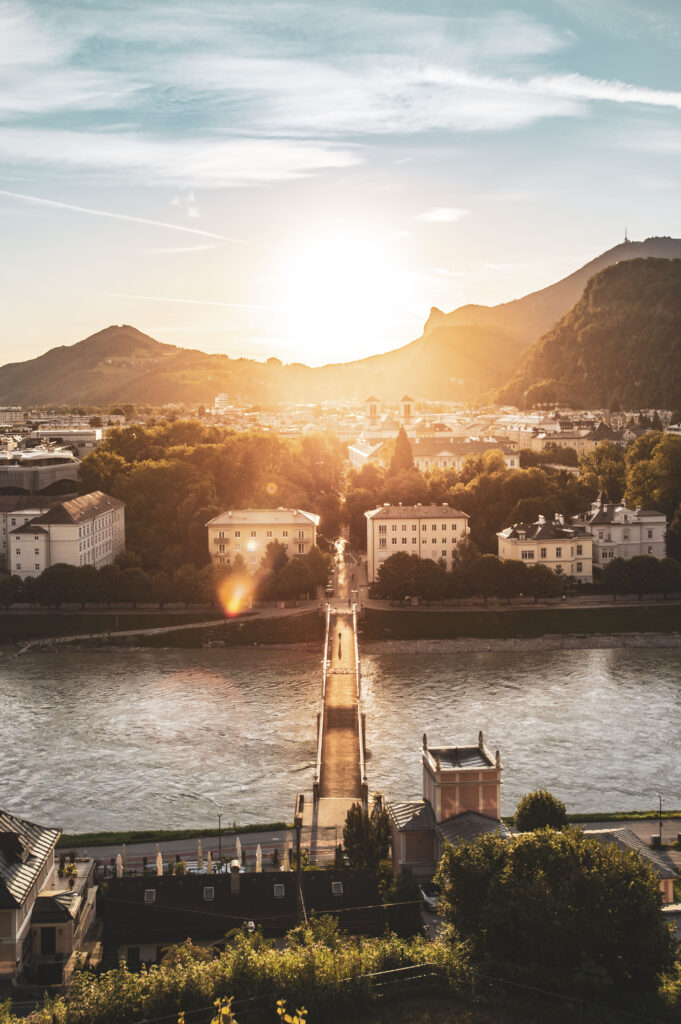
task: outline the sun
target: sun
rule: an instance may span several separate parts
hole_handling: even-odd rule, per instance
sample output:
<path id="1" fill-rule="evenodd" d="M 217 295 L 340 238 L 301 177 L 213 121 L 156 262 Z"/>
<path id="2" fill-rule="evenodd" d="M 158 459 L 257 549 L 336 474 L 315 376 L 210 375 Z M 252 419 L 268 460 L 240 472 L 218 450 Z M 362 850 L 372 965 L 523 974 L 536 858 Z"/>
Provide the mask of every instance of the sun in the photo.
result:
<path id="1" fill-rule="evenodd" d="M 386 323 L 393 316 L 395 305 L 402 302 L 401 283 L 404 278 L 388 245 L 369 236 L 339 232 L 312 240 L 295 252 L 284 276 L 284 303 L 287 313 L 289 337 L 304 361 L 309 363 L 344 362 L 372 354 L 385 348 L 391 342 L 386 336 Z"/>

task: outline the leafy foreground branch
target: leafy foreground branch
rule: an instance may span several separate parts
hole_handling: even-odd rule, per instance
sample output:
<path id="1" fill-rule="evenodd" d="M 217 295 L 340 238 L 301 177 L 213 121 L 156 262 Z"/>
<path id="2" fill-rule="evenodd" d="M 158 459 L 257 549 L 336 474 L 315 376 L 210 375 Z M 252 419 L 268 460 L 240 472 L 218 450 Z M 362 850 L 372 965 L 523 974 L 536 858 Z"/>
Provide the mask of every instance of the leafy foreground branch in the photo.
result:
<path id="1" fill-rule="evenodd" d="M 252 936 L 239 929 L 229 935 L 225 949 L 219 952 L 192 946 L 190 942 L 171 948 L 161 964 L 133 974 L 123 965 L 98 977 L 84 971 L 76 973 L 69 997 L 48 998 L 31 1016 L 32 1024 L 129 1024 L 147 1019 L 172 1024 L 185 1012 L 188 1022 L 209 1020 L 217 1000 L 219 1022 L 235 1018 L 244 1024 L 257 1020 L 272 1021 L 277 1013 L 286 1021 L 285 1005 L 308 1008 L 310 1022 L 357 1020 L 386 992 L 380 972 L 414 973 L 410 967 L 438 976 L 439 986 L 466 1005 L 489 996 L 490 987 L 470 957 L 471 944 L 457 941 L 449 930 L 434 943 L 419 937 L 406 940 L 390 934 L 380 938 L 356 939 L 340 934 L 336 920 L 324 916 L 289 933 L 284 948 L 277 948 L 258 933 Z M 645 992 L 645 1011 L 640 1018 L 677 1019 L 681 1001 L 681 969 L 668 975 L 659 992 Z M 20 1024 L 20 1019 L 12 1014 L 9 1004 L 0 1005 L 0 1024 Z M 635 1009 L 629 992 L 627 1009 Z M 392 991 L 395 996 L 406 993 L 406 988 Z M 241 1011 L 248 999 L 248 1010 Z"/>

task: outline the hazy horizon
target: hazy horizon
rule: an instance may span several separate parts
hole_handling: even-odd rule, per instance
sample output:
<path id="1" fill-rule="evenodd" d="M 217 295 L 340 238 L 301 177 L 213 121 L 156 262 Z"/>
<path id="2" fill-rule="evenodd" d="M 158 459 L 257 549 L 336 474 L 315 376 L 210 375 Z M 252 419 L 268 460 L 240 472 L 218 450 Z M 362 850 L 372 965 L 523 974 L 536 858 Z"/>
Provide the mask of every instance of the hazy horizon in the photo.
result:
<path id="1" fill-rule="evenodd" d="M 419 336 L 432 305 L 448 311 L 467 303 L 492 305 L 521 297 L 559 280 L 623 239 L 680 234 L 678 219 L 681 12 L 662 2 L 491 3 L 474 15 L 462 2 L 284 3 L 222 4 L 201 0 L 192 11 L 180 4 L 67 1 L 57 8 L 23 0 L 0 1 L 0 208 L 6 256 L 2 287 L 5 332 L 0 341 L 0 364 L 32 358 L 55 346 L 74 343 L 112 324 L 130 324 L 161 341 L 208 352 L 318 364 L 344 362 L 402 346 Z"/>

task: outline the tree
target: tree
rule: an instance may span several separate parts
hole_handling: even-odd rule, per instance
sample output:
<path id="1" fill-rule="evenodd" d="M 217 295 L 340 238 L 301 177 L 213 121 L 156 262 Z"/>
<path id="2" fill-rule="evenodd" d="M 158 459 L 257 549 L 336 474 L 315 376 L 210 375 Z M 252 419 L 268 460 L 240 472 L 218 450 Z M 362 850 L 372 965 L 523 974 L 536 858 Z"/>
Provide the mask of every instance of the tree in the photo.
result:
<path id="1" fill-rule="evenodd" d="M 40 604 L 54 606 L 57 610 L 62 603 L 78 599 L 77 579 L 78 573 L 78 567 L 63 563 L 57 563 L 44 570 L 36 580 L 37 597 Z"/>
<path id="2" fill-rule="evenodd" d="M 613 600 L 616 601 L 618 594 L 626 594 L 631 592 L 632 582 L 628 562 L 622 558 L 616 558 L 609 562 L 603 571 L 601 579 L 604 587 L 613 594 Z"/>
<path id="3" fill-rule="evenodd" d="M 502 571 L 500 579 L 500 585 L 499 596 L 506 598 L 509 605 L 512 598 L 520 596 L 525 590 L 526 584 L 527 568 L 525 563 L 519 560 L 511 559 L 507 559 L 502 564 Z"/>
<path id="4" fill-rule="evenodd" d="M 288 556 L 284 544 L 278 540 L 273 540 L 268 543 L 261 561 L 261 570 L 265 573 L 277 573 L 285 566 L 288 561 Z"/>
<path id="5" fill-rule="evenodd" d="M 643 595 L 661 590 L 661 576 L 658 559 L 648 555 L 638 555 L 629 560 L 629 569 L 632 591 L 638 595 L 640 601 Z"/>
<path id="6" fill-rule="evenodd" d="M 400 427 L 395 440 L 394 449 L 389 468 L 389 475 L 393 476 L 404 470 L 410 470 L 414 468 L 412 448 L 406 433 L 404 427 Z"/>
<path id="7" fill-rule="evenodd" d="M 88 422 L 90 427 L 95 428 L 101 428 L 103 425 L 101 417 L 99 415 L 95 415 L 90 418 Z"/>
<path id="8" fill-rule="evenodd" d="M 546 565 L 537 564 L 528 568 L 526 575 L 526 592 L 534 597 L 535 605 L 540 598 L 558 597 L 562 592 L 563 584 L 560 578 L 550 569 Z"/>
<path id="9" fill-rule="evenodd" d="M 385 598 L 395 600 L 402 600 L 407 596 L 414 594 L 417 588 L 418 564 L 418 556 L 399 551 L 390 556 L 378 568 L 378 586 L 380 591 Z"/>
<path id="10" fill-rule="evenodd" d="M 680 562 L 681 562 L 681 503 L 676 509 L 673 517 L 666 531 L 666 548 L 668 556 Z"/>
<path id="11" fill-rule="evenodd" d="M 84 457 L 81 462 L 78 471 L 83 493 L 88 493 L 98 490 L 116 496 L 119 482 L 129 469 L 129 465 L 121 455 L 101 449 L 97 449 Z"/>
<path id="12" fill-rule="evenodd" d="M 390 825 L 387 812 L 381 803 L 376 801 L 369 815 L 360 803 L 354 803 L 348 811 L 343 831 L 343 847 L 352 869 L 366 869 L 376 873 L 380 862 L 388 856 L 390 845 Z"/>
<path id="13" fill-rule="evenodd" d="M 19 600 L 22 592 L 22 582 L 20 577 L 15 575 L 2 575 L 0 578 L 0 604 L 6 609 Z"/>
<path id="14" fill-rule="evenodd" d="M 143 570 L 138 567 L 131 567 L 123 570 L 121 575 L 122 595 L 122 600 L 131 602 L 133 607 L 136 608 L 139 601 L 145 601 L 149 599 L 151 587 L 149 575 Z"/>
<path id="15" fill-rule="evenodd" d="M 295 599 L 307 595 L 314 594 L 316 586 L 314 577 L 308 565 L 302 557 L 296 557 L 286 564 L 275 577 L 275 588 L 280 599 Z"/>
<path id="16" fill-rule="evenodd" d="M 184 603 L 185 607 L 189 604 L 197 603 L 201 595 L 201 579 L 198 571 L 195 566 L 188 564 L 184 564 L 173 573 L 172 582 L 172 586 L 176 600 Z"/>
<path id="17" fill-rule="evenodd" d="M 601 442 L 590 452 L 582 456 L 579 461 L 580 469 L 580 478 L 595 493 L 604 490 L 612 501 L 617 502 L 621 501 L 624 492 L 626 475 L 626 467 L 624 451 L 621 446 L 611 441 L 606 440 Z"/>
<path id="18" fill-rule="evenodd" d="M 502 563 L 497 556 L 489 554 L 481 557 L 477 562 L 474 579 L 475 593 L 484 598 L 485 606 L 489 597 L 497 595 L 502 588 L 502 580 L 503 568 Z"/>
<path id="19" fill-rule="evenodd" d="M 546 827 L 560 829 L 566 825 L 567 821 L 565 804 L 548 791 L 544 790 L 537 790 L 523 796 L 516 807 L 514 823 L 516 828 L 519 832 L 527 832 Z"/>
<path id="20" fill-rule="evenodd" d="M 659 562 L 659 581 L 665 600 L 669 593 L 681 593 L 681 563 L 672 558 L 665 558 Z"/>
<path id="21" fill-rule="evenodd" d="M 436 878 L 441 888 L 440 906 L 445 919 L 454 926 L 457 936 L 469 945 L 474 967 L 483 972 L 555 990 L 603 995 L 603 989 L 614 991 L 653 991 L 659 973 L 672 965 L 675 945 L 660 912 L 662 901 L 658 879 L 651 866 L 634 851 L 624 852 L 614 845 L 590 839 L 577 829 L 569 828 L 559 832 L 546 829 L 506 839 L 491 833 L 473 842 L 446 847 Z"/>

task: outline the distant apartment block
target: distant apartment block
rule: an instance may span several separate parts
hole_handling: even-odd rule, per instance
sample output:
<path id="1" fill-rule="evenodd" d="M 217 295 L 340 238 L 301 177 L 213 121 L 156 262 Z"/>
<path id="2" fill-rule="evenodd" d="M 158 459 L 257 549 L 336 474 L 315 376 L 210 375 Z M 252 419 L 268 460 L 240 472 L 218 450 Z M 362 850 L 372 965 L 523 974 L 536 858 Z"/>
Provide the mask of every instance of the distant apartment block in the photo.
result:
<path id="1" fill-rule="evenodd" d="M 51 565 L 62 563 L 78 566 L 89 565 L 99 568 L 112 562 L 125 547 L 125 533 L 124 502 L 98 491 L 74 499 L 58 503 L 47 511 L 12 529 L 8 534 L 8 567 L 10 572 L 22 578 L 37 576 Z"/>
<path id="2" fill-rule="evenodd" d="M 214 412 L 218 414 L 222 413 L 230 409 L 232 405 L 229 394 L 222 393 L 215 396 L 213 408 Z"/>
<path id="3" fill-rule="evenodd" d="M 603 569 L 615 558 L 629 559 L 639 555 L 649 555 L 659 559 L 666 558 L 665 536 L 667 524 L 665 515 L 657 510 L 627 507 L 625 502 L 617 503 L 609 502 L 606 493 L 601 492 L 589 511 L 573 518 L 572 523 L 579 528 L 586 529 L 593 539 L 593 564 Z"/>
<path id="4" fill-rule="evenodd" d="M 583 524 L 566 521 L 564 516 L 560 515 L 553 520 L 548 520 L 542 515 L 533 523 L 518 523 L 497 533 L 499 558 L 522 561 L 529 566 L 543 564 L 556 573 L 583 582 L 592 582 L 592 537 Z"/>
<path id="5" fill-rule="evenodd" d="M 230 566 L 240 554 L 249 572 L 253 573 L 258 569 L 268 544 L 276 540 L 282 544 L 290 557 L 307 554 L 316 544 L 316 533 L 320 518 L 318 515 L 298 509 L 280 508 L 276 509 L 255 509 L 227 510 L 207 522 L 209 552 L 213 562 Z"/>
<path id="6" fill-rule="evenodd" d="M 0 407 L 0 426 L 20 424 L 23 423 L 24 419 L 23 409 L 17 405 L 13 407 Z"/>
<path id="7" fill-rule="evenodd" d="M 74 483 L 78 480 L 79 461 L 70 449 L 49 449 L 36 447 L 32 449 L 17 449 L 0 452 L 0 492 L 10 493 L 38 494 L 49 489 L 61 489 L 61 493 L 78 490 Z M 74 487 L 68 486 L 72 482 Z"/>
<path id="8" fill-rule="evenodd" d="M 436 469 L 454 469 L 458 471 L 462 470 L 467 457 L 480 456 L 488 452 L 497 451 L 503 455 L 506 466 L 512 470 L 520 467 L 520 458 L 518 453 L 500 442 L 458 438 L 444 436 L 442 437 L 416 437 L 411 442 L 412 452 L 415 466 L 424 473 Z"/>
<path id="9" fill-rule="evenodd" d="M 416 505 L 408 506 L 387 504 L 366 512 L 367 526 L 367 566 L 369 583 L 376 581 L 380 567 L 387 558 L 400 551 L 445 563 L 447 570 L 451 570 L 457 544 L 468 535 L 468 515 L 444 503 L 440 505 Z"/>
<path id="10" fill-rule="evenodd" d="M 74 449 L 80 457 L 94 450 L 102 441 L 102 428 L 40 428 L 32 431 L 28 436 L 28 443 L 36 440 L 41 443 L 48 443 Z"/>

